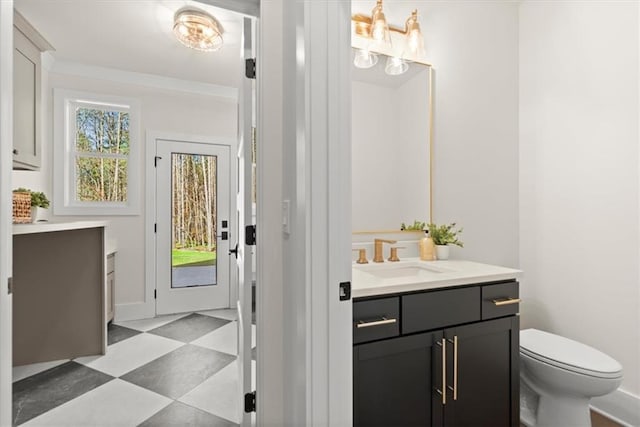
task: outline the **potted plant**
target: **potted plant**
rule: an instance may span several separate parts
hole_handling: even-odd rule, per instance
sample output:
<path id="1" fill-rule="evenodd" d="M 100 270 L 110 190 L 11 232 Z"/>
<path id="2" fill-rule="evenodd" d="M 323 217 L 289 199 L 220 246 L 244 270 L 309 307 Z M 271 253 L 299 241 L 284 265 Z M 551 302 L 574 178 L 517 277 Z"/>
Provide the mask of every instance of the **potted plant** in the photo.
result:
<path id="1" fill-rule="evenodd" d="M 456 223 L 440 225 L 431 223 L 427 225 L 431 237 L 436 247 L 436 255 L 438 260 L 444 260 L 449 258 L 449 245 L 455 245 L 463 248 L 463 242 L 459 240 L 457 236 L 461 234 L 463 230 L 462 228 L 456 230 Z"/>
<path id="2" fill-rule="evenodd" d="M 13 192 L 19 192 L 30 193 L 31 199 L 31 222 L 35 223 L 39 221 L 48 221 L 49 216 L 48 211 L 48 207 L 50 206 L 50 202 L 46 196 L 43 192 L 38 192 L 23 188 L 19 188 Z"/>

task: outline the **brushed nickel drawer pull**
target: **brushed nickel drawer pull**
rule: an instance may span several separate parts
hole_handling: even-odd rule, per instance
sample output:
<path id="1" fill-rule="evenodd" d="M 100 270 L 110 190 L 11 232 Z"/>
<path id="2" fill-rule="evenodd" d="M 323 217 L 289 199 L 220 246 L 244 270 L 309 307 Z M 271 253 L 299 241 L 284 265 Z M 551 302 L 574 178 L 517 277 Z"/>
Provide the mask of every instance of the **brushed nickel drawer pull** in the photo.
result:
<path id="1" fill-rule="evenodd" d="M 517 304 L 521 302 L 521 298 L 504 298 L 502 299 L 496 299 L 492 300 L 495 306 L 502 306 L 506 305 Z"/>
<path id="2" fill-rule="evenodd" d="M 388 319 L 384 317 L 380 320 L 373 321 L 369 322 L 366 322 L 361 320 L 356 324 L 357 328 L 362 328 L 376 326 L 392 324 L 397 322 L 397 318 L 392 318 Z"/>

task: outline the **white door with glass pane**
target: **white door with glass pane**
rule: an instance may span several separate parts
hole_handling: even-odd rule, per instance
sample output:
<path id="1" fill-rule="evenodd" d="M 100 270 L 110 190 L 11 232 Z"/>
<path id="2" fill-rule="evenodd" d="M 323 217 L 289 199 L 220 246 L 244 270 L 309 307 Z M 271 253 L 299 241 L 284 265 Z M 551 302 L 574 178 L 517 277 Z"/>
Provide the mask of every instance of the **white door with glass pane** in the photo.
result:
<path id="1" fill-rule="evenodd" d="M 179 313 L 229 307 L 229 245 L 232 227 L 230 215 L 230 146 L 165 140 L 156 140 L 156 314 Z"/>

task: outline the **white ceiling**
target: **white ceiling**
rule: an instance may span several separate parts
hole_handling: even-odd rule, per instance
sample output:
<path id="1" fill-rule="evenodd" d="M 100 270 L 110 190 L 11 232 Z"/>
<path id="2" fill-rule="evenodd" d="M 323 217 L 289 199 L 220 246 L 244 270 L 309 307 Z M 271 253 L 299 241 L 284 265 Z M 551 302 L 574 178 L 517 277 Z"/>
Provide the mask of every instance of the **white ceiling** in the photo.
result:
<path id="1" fill-rule="evenodd" d="M 241 44 L 242 15 L 194 1 L 176 0 L 15 0 L 14 6 L 56 49 L 52 54 L 56 59 L 98 66 L 233 87 L 238 87 L 242 70 Z M 173 18 L 176 11 L 187 6 L 192 6 L 211 13 L 221 24 L 224 29 L 224 45 L 218 52 L 201 52 L 184 47 L 172 34 Z"/>

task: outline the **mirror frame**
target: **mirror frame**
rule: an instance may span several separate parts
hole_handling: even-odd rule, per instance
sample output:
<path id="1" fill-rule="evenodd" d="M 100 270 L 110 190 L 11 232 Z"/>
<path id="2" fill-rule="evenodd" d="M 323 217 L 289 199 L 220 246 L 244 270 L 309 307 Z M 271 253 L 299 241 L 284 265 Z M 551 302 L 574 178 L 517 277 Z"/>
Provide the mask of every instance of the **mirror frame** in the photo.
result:
<path id="1" fill-rule="evenodd" d="M 429 207 L 427 223 L 433 223 L 433 168 L 434 164 L 433 160 L 434 148 L 434 123 L 433 125 L 434 111 L 433 102 L 434 96 L 433 65 L 425 61 L 421 58 L 403 58 L 428 67 L 428 86 L 429 90 L 428 103 L 428 115 L 429 123 L 428 127 L 429 175 L 429 193 L 428 197 L 429 201 Z M 367 49 L 379 55 L 390 56 L 390 52 L 383 50 L 371 49 L 369 39 L 361 34 L 362 18 L 358 15 L 353 15 L 351 23 L 351 45 L 352 49 Z M 423 233 L 419 230 L 398 230 L 352 230 L 352 235 L 382 234 L 399 233 Z M 400 43 L 404 42 L 400 35 L 395 32 L 391 32 L 392 43 Z M 401 38 L 395 41 L 394 37 Z"/>

